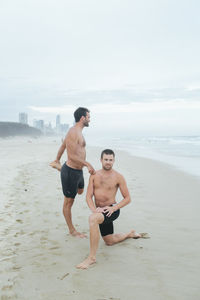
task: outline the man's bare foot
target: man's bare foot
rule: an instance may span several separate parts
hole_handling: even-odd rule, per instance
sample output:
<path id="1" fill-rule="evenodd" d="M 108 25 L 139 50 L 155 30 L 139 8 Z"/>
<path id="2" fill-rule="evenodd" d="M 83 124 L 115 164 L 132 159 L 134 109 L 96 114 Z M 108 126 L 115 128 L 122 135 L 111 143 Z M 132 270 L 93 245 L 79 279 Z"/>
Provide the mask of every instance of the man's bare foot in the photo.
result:
<path id="1" fill-rule="evenodd" d="M 96 263 L 96 259 L 95 258 L 91 258 L 90 256 L 83 261 L 83 262 L 76 266 L 76 268 L 81 269 L 86 269 L 91 265 L 95 263 Z"/>
<path id="2" fill-rule="evenodd" d="M 134 230 L 131 230 L 130 234 L 129 232 L 129 237 L 132 238 L 136 239 L 141 238 L 141 235 Z"/>
<path id="3" fill-rule="evenodd" d="M 87 237 L 87 235 L 83 233 L 78 232 L 75 230 L 69 233 L 71 234 L 71 235 L 76 237 L 85 238 Z"/>
<path id="4" fill-rule="evenodd" d="M 139 233 L 141 237 L 141 238 L 145 239 L 149 239 L 150 237 L 148 233 Z"/>
<path id="5" fill-rule="evenodd" d="M 50 166 L 58 170 L 59 171 L 60 171 L 62 166 L 61 165 L 59 162 L 54 161 L 50 163 Z"/>
<path id="6" fill-rule="evenodd" d="M 129 237 L 131 237 L 135 239 L 141 238 L 146 239 L 150 238 L 149 234 L 147 233 L 138 233 L 134 230 L 133 230 L 129 233 Z"/>

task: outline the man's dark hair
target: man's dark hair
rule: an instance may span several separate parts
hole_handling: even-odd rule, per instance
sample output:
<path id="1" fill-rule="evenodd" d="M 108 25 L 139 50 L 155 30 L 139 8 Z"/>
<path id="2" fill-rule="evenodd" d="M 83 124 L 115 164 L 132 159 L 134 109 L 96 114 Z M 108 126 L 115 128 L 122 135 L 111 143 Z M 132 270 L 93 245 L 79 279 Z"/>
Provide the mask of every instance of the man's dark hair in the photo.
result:
<path id="1" fill-rule="evenodd" d="M 74 113 L 75 122 L 79 122 L 82 116 L 86 117 L 87 111 L 88 113 L 90 112 L 87 108 L 81 107 L 79 107 Z"/>
<path id="2" fill-rule="evenodd" d="M 101 159 L 102 159 L 104 154 L 110 155 L 114 155 L 112 156 L 115 157 L 115 154 L 113 150 L 109 149 L 106 149 L 102 151 L 101 155 Z"/>

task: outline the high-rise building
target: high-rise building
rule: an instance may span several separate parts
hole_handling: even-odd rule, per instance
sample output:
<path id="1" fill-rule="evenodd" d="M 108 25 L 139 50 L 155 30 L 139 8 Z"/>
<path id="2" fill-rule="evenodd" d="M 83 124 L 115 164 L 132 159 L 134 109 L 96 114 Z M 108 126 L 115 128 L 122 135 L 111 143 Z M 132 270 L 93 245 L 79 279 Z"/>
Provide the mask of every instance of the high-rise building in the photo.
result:
<path id="1" fill-rule="evenodd" d="M 56 128 L 58 129 L 59 128 L 61 123 L 60 120 L 60 115 L 57 115 L 56 118 Z"/>
<path id="2" fill-rule="evenodd" d="M 62 124 L 61 125 L 61 132 L 66 134 L 66 132 L 67 132 L 69 128 L 69 124 L 64 124 L 66 123 Z"/>
<path id="3" fill-rule="evenodd" d="M 44 120 L 34 120 L 33 122 L 33 126 L 38 129 L 42 131 L 44 131 Z"/>
<path id="4" fill-rule="evenodd" d="M 19 123 L 26 124 L 28 124 L 28 114 L 23 112 L 21 113 L 19 113 Z"/>

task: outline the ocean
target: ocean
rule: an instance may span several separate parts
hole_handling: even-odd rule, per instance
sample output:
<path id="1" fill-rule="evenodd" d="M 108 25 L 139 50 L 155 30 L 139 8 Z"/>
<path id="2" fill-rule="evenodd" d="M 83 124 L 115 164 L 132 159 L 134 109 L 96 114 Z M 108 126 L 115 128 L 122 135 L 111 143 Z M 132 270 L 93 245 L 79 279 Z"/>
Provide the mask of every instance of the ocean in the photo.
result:
<path id="1" fill-rule="evenodd" d="M 103 148 L 109 148 L 128 151 L 131 154 L 135 156 L 148 158 L 166 163 L 176 168 L 192 175 L 200 177 L 200 136 L 159 136 L 137 137 L 131 136 L 111 137 L 107 137 L 94 137 L 88 141 L 90 145 L 95 146 L 99 146 Z"/>

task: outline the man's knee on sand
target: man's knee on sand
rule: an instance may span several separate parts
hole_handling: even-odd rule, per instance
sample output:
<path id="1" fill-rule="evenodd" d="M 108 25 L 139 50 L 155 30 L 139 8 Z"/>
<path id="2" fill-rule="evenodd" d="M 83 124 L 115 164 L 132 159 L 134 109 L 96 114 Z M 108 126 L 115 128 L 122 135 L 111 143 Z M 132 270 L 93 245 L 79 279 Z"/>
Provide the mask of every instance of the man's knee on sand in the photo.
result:
<path id="1" fill-rule="evenodd" d="M 104 241 L 107 246 L 111 246 L 115 244 L 113 237 L 113 234 L 110 234 L 106 236 L 102 236 L 102 237 Z"/>
<path id="2" fill-rule="evenodd" d="M 103 238 L 103 239 L 106 245 L 107 246 L 111 246 L 115 244 L 115 243 L 114 239 L 113 234 L 109 234 L 101 237 Z"/>

